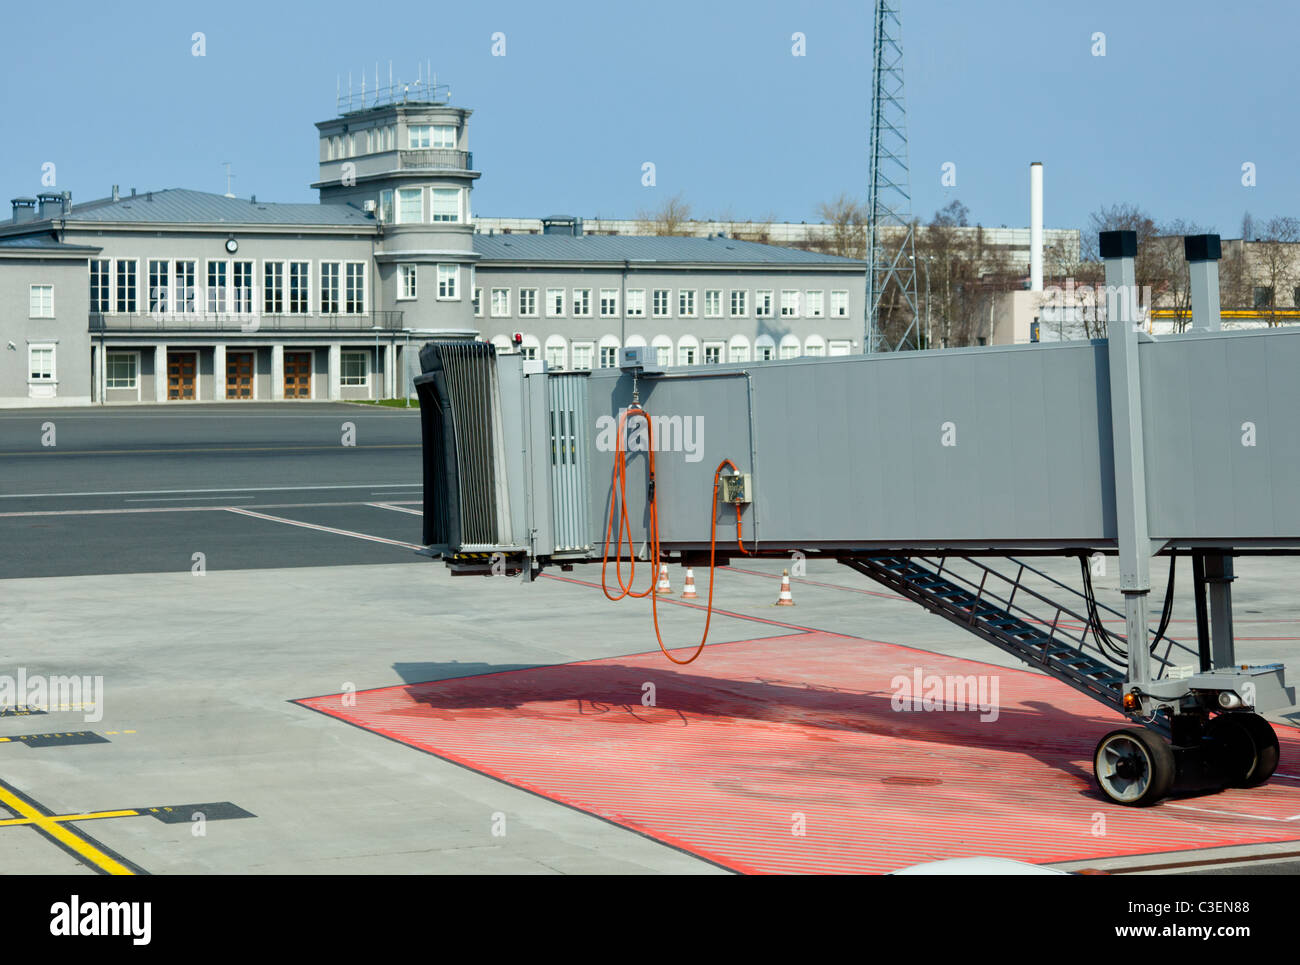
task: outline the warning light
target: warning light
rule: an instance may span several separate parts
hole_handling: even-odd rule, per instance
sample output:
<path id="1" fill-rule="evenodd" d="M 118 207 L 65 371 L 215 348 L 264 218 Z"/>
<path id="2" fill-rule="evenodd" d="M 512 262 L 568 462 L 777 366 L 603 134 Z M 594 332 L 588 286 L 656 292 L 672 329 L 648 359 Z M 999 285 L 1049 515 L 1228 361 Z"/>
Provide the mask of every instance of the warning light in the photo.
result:
<path id="1" fill-rule="evenodd" d="M 513 334 L 512 339 L 513 343 L 517 346 L 521 346 L 523 339 L 522 333 L 517 332 Z"/>
<path id="2" fill-rule="evenodd" d="M 1125 711 L 1135 711 L 1140 709 L 1139 696 L 1135 693 L 1126 693 L 1123 697 L 1123 706 Z"/>

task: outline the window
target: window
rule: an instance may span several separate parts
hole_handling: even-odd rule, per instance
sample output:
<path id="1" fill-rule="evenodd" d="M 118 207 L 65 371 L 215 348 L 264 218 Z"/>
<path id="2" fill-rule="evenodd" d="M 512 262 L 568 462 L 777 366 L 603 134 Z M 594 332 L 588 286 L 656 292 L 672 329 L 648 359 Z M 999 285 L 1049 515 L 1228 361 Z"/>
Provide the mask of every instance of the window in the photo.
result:
<path id="1" fill-rule="evenodd" d="M 534 288 L 521 288 L 519 291 L 519 309 L 518 314 L 522 317 L 537 317 L 537 296 L 538 290 Z"/>
<path id="2" fill-rule="evenodd" d="M 646 301 L 645 298 L 645 290 L 628 290 L 626 294 L 626 313 L 628 317 L 644 317 Z"/>
<path id="3" fill-rule="evenodd" d="M 426 149 L 432 146 L 432 125 L 412 125 L 408 127 L 408 149 Z"/>
<path id="4" fill-rule="evenodd" d="M 1270 286 L 1255 286 L 1253 289 L 1253 308 L 1258 309 L 1272 308 L 1274 301 L 1274 289 Z"/>
<path id="5" fill-rule="evenodd" d="M 717 364 L 721 362 L 724 343 L 720 342 L 705 342 L 703 350 L 703 360 L 705 364 Z"/>
<path id="6" fill-rule="evenodd" d="M 460 218 L 460 189 L 454 188 L 431 188 L 432 198 L 432 222 L 458 222 Z"/>
<path id="7" fill-rule="evenodd" d="M 661 344 L 654 346 L 656 363 L 661 366 L 670 366 L 672 363 L 671 354 L 672 356 L 672 349 L 671 345 Z"/>
<path id="8" fill-rule="evenodd" d="M 806 314 L 808 318 L 820 318 L 824 317 L 824 291 L 805 291 L 805 296 Z"/>
<path id="9" fill-rule="evenodd" d="M 148 262 L 149 308 L 150 313 L 165 313 L 169 311 L 169 263 L 165 260 L 151 260 Z"/>
<path id="10" fill-rule="evenodd" d="M 411 300 L 417 298 L 417 270 L 415 265 L 409 264 L 399 264 L 397 282 L 397 300 Z"/>
<path id="11" fill-rule="evenodd" d="M 232 264 L 233 272 L 233 312 L 244 314 L 250 314 L 253 310 L 253 261 L 237 261 Z"/>
<path id="12" fill-rule="evenodd" d="M 361 262 L 351 262 L 346 264 L 346 279 L 344 312 L 350 314 L 361 314 L 365 312 L 365 264 Z"/>
<path id="13" fill-rule="evenodd" d="M 520 355 L 525 360 L 537 360 L 538 348 L 536 344 L 523 344 L 520 348 Z"/>
<path id="14" fill-rule="evenodd" d="M 392 223 L 394 211 L 394 193 L 392 189 L 381 190 L 379 207 L 380 211 L 380 220 L 385 223 Z"/>
<path id="15" fill-rule="evenodd" d="M 133 259 L 122 259 L 117 261 L 116 283 L 116 311 L 120 313 L 135 313 L 137 309 L 137 261 Z"/>
<path id="16" fill-rule="evenodd" d="M 439 264 L 438 269 L 438 299 L 458 300 L 458 265 Z"/>
<path id="17" fill-rule="evenodd" d="M 55 350 L 53 346 L 29 346 L 29 381 L 54 381 L 54 356 Z"/>
<path id="18" fill-rule="evenodd" d="M 849 340 L 831 340 L 828 344 L 828 354 L 831 356 L 846 356 L 850 354 L 851 346 Z"/>
<path id="19" fill-rule="evenodd" d="M 384 150 L 390 151 L 394 149 L 395 138 L 394 127 L 390 125 L 384 128 Z"/>
<path id="20" fill-rule="evenodd" d="M 764 318 L 768 318 L 772 317 L 773 311 L 773 292 L 769 290 L 756 291 L 755 313 L 755 317 Z"/>
<path id="21" fill-rule="evenodd" d="M 679 290 L 679 311 L 678 313 L 680 317 L 695 317 L 696 313 L 696 290 Z"/>
<path id="22" fill-rule="evenodd" d="M 106 389 L 137 389 L 138 367 L 138 355 L 133 352 L 109 352 L 106 356 Z"/>
<path id="23" fill-rule="evenodd" d="M 839 318 L 848 316 L 848 291 L 832 291 L 830 300 L 831 310 L 831 317 Z"/>
<path id="24" fill-rule="evenodd" d="M 457 130 L 454 125 L 434 125 L 432 128 L 432 147 L 439 149 L 454 149 L 456 146 L 456 136 Z"/>
<path id="25" fill-rule="evenodd" d="M 46 285 L 34 284 L 29 286 L 29 318 L 54 318 L 53 297 L 53 285 Z"/>
<path id="26" fill-rule="evenodd" d="M 749 361 L 749 349 L 747 344 L 738 342 L 734 343 L 729 346 L 729 361 L 733 363 L 743 363 Z"/>
<path id="27" fill-rule="evenodd" d="M 666 289 L 655 289 L 653 292 L 653 301 L 652 308 L 654 317 L 669 317 L 669 301 L 670 291 Z"/>
<path id="28" fill-rule="evenodd" d="M 565 346 L 561 344 L 548 343 L 545 350 L 547 366 L 552 369 L 563 369 L 565 364 Z"/>
<path id="29" fill-rule="evenodd" d="M 331 155 L 335 158 L 343 158 L 342 137 L 336 134 L 332 139 L 332 148 Z"/>
<path id="30" fill-rule="evenodd" d="M 90 263 L 90 311 L 102 313 L 110 311 L 110 261 L 106 259 L 92 259 Z"/>
<path id="31" fill-rule="evenodd" d="M 361 351 L 342 351 L 340 358 L 340 386 L 365 386 L 369 384 L 369 356 L 367 352 Z"/>
<path id="32" fill-rule="evenodd" d="M 619 293 L 618 289 L 602 289 L 600 292 L 600 313 L 601 317 L 606 318 L 617 317 L 618 313 L 618 309 Z"/>
<path id="33" fill-rule="evenodd" d="M 197 262 L 190 260 L 178 260 L 174 262 L 175 293 L 175 310 L 190 313 L 197 312 Z"/>
<path id="34" fill-rule="evenodd" d="M 591 289 L 573 289 L 573 315 L 576 317 L 589 317 L 591 314 Z"/>
<path id="35" fill-rule="evenodd" d="M 756 357 L 758 361 L 769 361 L 773 359 L 773 346 L 765 344 L 756 346 Z"/>
<path id="36" fill-rule="evenodd" d="M 573 370 L 590 370 L 592 367 L 593 351 L 593 345 L 589 342 L 575 342 L 572 347 L 573 365 Z"/>
<path id="37" fill-rule="evenodd" d="M 397 190 L 398 206 L 398 222 L 403 223 L 418 223 L 423 221 L 423 192 L 421 188 L 403 188 Z"/>
<path id="38" fill-rule="evenodd" d="M 310 268 L 310 262 L 289 262 L 289 312 L 293 314 L 307 314 L 310 310 L 309 288 Z"/>
<path id="39" fill-rule="evenodd" d="M 678 365 L 692 365 L 696 364 L 697 358 L 697 350 L 695 345 L 679 345 L 678 356 Z"/>
<path id="40" fill-rule="evenodd" d="M 781 317 L 786 318 L 797 318 L 799 314 L 799 292 L 796 290 L 783 290 L 781 293 L 781 305 L 780 309 Z"/>
<path id="41" fill-rule="evenodd" d="M 281 314 L 284 310 L 284 264 L 277 262 L 264 262 L 263 310 L 264 314 Z"/>
<path id="42" fill-rule="evenodd" d="M 600 368 L 613 368 L 618 366 L 618 356 L 619 350 L 618 346 L 610 346 L 602 345 L 600 348 Z"/>
<path id="43" fill-rule="evenodd" d="M 339 310 L 340 263 L 321 263 L 321 274 L 320 313 L 325 314 L 337 314 Z"/>
<path id="44" fill-rule="evenodd" d="M 746 317 L 748 313 L 747 300 L 748 291 L 743 290 L 732 290 L 730 293 L 730 315 L 733 317 Z"/>
<path id="45" fill-rule="evenodd" d="M 482 300 L 482 287 L 477 287 L 473 289 L 473 313 L 475 317 L 483 317 Z"/>
<path id="46" fill-rule="evenodd" d="M 822 357 L 826 355 L 826 347 L 819 337 L 813 336 L 806 340 L 804 348 L 804 355 L 808 357 Z"/>
<path id="47" fill-rule="evenodd" d="M 224 261 L 209 261 L 207 265 L 207 311 L 211 313 L 223 312 L 227 311 L 228 263 Z"/>
<path id="48" fill-rule="evenodd" d="M 367 154 L 374 153 L 375 147 L 374 139 L 375 135 L 375 130 L 367 129 L 364 134 L 365 140 L 365 151 Z"/>
<path id="49" fill-rule="evenodd" d="M 564 309 L 565 297 L 565 291 L 561 288 L 551 288 L 547 290 L 547 317 L 563 317 L 565 313 Z"/>
<path id="50" fill-rule="evenodd" d="M 508 317 L 510 313 L 510 288 L 493 288 L 491 291 L 491 303 L 490 312 L 492 317 Z"/>
<path id="51" fill-rule="evenodd" d="M 721 317 L 722 313 L 721 304 L 721 296 L 722 294 L 720 290 L 706 290 L 704 294 L 704 311 L 705 317 L 712 318 L 716 318 Z"/>

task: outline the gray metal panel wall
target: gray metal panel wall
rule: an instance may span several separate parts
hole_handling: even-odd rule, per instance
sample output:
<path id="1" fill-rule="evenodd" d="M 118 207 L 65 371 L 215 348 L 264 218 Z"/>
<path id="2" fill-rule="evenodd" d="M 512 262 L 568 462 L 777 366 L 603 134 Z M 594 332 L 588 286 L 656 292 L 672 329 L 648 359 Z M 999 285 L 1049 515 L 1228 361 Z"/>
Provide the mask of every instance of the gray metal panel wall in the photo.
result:
<path id="1" fill-rule="evenodd" d="M 1225 540 L 1300 538 L 1300 341 L 1300 329 L 1193 333 L 1140 344 L 1149 521 L 1151 538 Z M 1246 422 L 1254 425 L 1255 446 L 1242 445 Z"/>
<path id="2" fill-rule="evenodd" d="M 547 423 L 548 448 L 538 455 L 550 462 L 552 482 L 552 521 L 556 553 L 590 549 L 590 486 L 587 427 L 587 376 L 559 374 L 547 379 L 550 405 Z"/>

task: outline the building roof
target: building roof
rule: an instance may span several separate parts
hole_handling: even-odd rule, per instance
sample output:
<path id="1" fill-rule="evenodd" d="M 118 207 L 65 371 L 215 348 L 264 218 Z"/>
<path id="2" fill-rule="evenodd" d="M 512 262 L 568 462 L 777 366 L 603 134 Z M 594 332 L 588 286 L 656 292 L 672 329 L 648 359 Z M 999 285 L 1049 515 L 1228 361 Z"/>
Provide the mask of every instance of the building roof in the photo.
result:
<path id="1" fill-rule="evenodd" d="M 481 264 L 494 262 L 581 263 L 619 264 L 626 260 L 642 266 L 647 262 L 674 264 L 707 264 L 819 266 L 865 270 L 865 262 L 848 258 L 721 237 L 709 238 L 652 236 L 584 235 L 575 237 L 566 235 L 475 234 L 473 249 L 482 256 Z"/>
<path id="2" fill-rule="evenodd" d="M 75 245 L 59 242 L 46 234 L 37 234 L 8 237 L 0 237 L 0 252 L 44 253 L 53 254 L 65 253 L 71 255 L 95 252 L 103 250 L 94 246 Z"/>
<path id="3" fill-rule="evenodd" d="M 345 204 L 255 202 L 245 198 L 232 198 L 213 193 L 183 189 L 164 190 L 121 197 L 115 202 L 110 198 L 75 204 L 66 218 L 67 223 L 90 222 L 193 224 L 240 224 L 372 227 L 376 222 L 362 210 Z M 12 221 L 0 223 L 11 227 Z"/>

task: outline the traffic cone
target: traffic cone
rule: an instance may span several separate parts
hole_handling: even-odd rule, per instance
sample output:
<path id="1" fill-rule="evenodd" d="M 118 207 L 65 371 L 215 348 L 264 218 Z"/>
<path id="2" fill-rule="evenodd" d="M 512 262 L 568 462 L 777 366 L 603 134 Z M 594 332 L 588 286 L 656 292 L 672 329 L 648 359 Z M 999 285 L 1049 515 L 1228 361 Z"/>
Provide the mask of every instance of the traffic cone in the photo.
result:
<path id="1" fill-rule="evenodd" d="M 795 606 L 792 596 L 788 570 L 783 570 L 781 587 L 778 599 L 774 605 L 777 606 Z"/>
<path id="2" fill-rule="evenodd" d="M 661 564 L 659 579 L 655 589 L 656 595 L 671 595 L 672 592 L 669 580 L 667 564 Z"/>
<path id="3" fill-rule="evenodd" d="M 698 595 L 696 589 L 692 567 L 686 569 L 684 592 L 683 592 L 681 599 L 697 599 Z"/>

